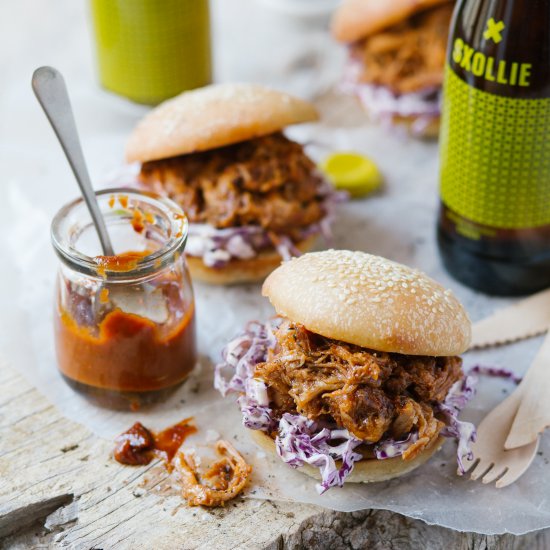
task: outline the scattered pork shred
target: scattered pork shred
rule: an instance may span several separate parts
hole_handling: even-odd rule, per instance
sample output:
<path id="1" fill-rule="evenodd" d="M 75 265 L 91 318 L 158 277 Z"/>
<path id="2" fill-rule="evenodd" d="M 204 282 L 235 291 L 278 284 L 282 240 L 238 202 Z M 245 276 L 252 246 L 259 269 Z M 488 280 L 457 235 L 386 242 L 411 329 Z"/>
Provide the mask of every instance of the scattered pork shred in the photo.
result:
<path id="1" fill-rule="evenodd" d="M 199 475 L 196 462 L 191 453 L 185 454 L 181 448 L 187 436 L 197 432 L 197 428 L 191 423 L 193 418 L 188 418 L 157 433 L 151 432 L 138 421 L 128 430 L 115 439 L 114 458 L 120 463 L 133 466 L 149 464 L 154 457 L 161 458 L 168 472 L 175 470 L 182 484 L 182 492 L 189 505 L 194 506 L 200 505 L 209 507 L 222 506 L 228 501 L 236 497 L 244 488 L 252 470 L 235 448 L 228 441 L 220 440 L 216 442 L 215 449 L 221 458 L 212 464 L 207 471 Z"/>
<path id="2" fill-rule="evenodd" d="M 192 454 L 186 454 L 181 451 L 175 456 L 174 465 L 181 483 L 184 497 L 190 506 L 203 506 L 210 507 L 223 506 L 228 501 L 238 496 L 246 485 L 252 471 L 252 467 L 246 463 L 244 459 L 230 443 L 224 440 L 219 440 L 214 447 L 221 458 L 212 464 L 205 472 L 199 473 L 197 465 Z"/>

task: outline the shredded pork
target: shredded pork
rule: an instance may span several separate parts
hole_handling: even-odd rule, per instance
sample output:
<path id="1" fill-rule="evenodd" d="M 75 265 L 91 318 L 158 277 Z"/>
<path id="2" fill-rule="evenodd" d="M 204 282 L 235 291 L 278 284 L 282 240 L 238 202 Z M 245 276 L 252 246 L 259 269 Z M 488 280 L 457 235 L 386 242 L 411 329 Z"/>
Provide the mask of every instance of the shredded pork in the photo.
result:
<path id="1" fill-rule="evenodd" d="M 360 41 L 352 46 L 352 55 L 362 61 L 363 70 L 359 78 L 360 82 L 388 87 L 397 94 L 403 94 L 416 92 L 431 88 L 437 88 L 442 85 L 449 28 L 454 4 L 445 4 L 421 13 L 400 24 Z"/>
<path id="2" fill-rule="evenodd" d="M 175 468 L 182 485 L 183 496 L 190 506 L 202 506 L 211 507 L 222 506 L 228 501 L 236 497 L 243 489 L 251 473 L 252 469 L 234 447 L 227 441 L 221 440 L 216 443 L 216 450 L 221 457 L 218 461 L 214 462 L 210 468 L 199 475 L 197 466 L 191 455 L 187 456 L 181 450 L 174 459 Z"/>
<path id="3" fill-rule="evenodd" d="M 386 437 L 400 439 L 415 430 L 419 438 L 403 457 L 410 460 L 437 435 L 444 425 L 434 414 L 434 405 L 444 399 L 452 385 L 462 377 L 460 357 L 435 357 L 411 356 L 373 351 L 350 344 L 326 338 L 310 332 L 302 326 L 285 321 L 276 331 L 278 346 L 265 363 L 257 364 L 255 376 L 267 384 L 270 398 L 275 414 L 281 416 L 284 412 L 299 413 L 313 420 L 325 420 L 347 429 L 356 437 L 368 443 L 375 443 Z"/>
<path id="4" fill-rule="evenodd" d="M 300 230 L 320 221 L 327 214 L 323 206 L 326 190 L 325 182 L 316 171 L 314 163 L 306 156 L 301 145 L 286 138 L 280 132 L 214 150 L 144 163 L 141 169 L 140 180 L 147 187 L 167 195 L 181 205 L 192 223 L 206 223 L 217 228 L 224 228 L 251 225 L 260 226 L 275 233 L 293 236 L 293 231 L 298 235 Z"/>

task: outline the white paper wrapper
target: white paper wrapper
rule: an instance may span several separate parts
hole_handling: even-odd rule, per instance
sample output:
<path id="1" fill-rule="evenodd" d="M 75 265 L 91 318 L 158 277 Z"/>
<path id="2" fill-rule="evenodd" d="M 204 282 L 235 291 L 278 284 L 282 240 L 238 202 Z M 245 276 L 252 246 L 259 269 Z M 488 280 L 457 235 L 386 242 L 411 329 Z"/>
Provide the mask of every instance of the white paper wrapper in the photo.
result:
<path id="1" fill-rule="evenodd" d="M 156 430 L 188 416 L 194 416 L 205 441 L 215 433 L 232 441 L 254 466 L 253 484 L 246 494 L 258 498 L 272 498 L 312 503 L 335 510 L 350 511 L 368 508 L 387 509 L 431 523 L 459 530 L 493 534 L 506 532 L 520 534 L 550 526 L 549 437 L 543 437 L 540 452 L 529 472 L 512 486 L 501 490 L 456 476 L 455 443 L 450 441 L 430 462 L 404 478 L 369 486 L 350 485 L 342 489 L 332 489 L 320 497 L 315 490 L 315 481 L 300 474 L 256 448 L 241 425 L 240 414 L 233 398 L 222 399 L 212 387 L 212 366 L 224 344 L 251 319 L 264 320 L 274 314 L 269 303 L 260 296 L 259 286 L 220 288 L 195 285 L 201 368 L 167 403 L 148 412 L 126 413 L 106 411 L 91 405 L 65 385 L 56 369 L 52 332 L 53 283 L 57 262 L 49 241 L 49 225 L 53 205 L 59 207 L 73 197 L 58 190 L 51 174 L 33 179 L 3 182 L 1 208 L 0 254 L 4 261 L 0 299 L 1 318 L 0 349 L 5 358 L 53 401 L 67 417 L 83 424 L 100 436 L 111 439 L 137 420 Z M 491 299 L 467 290 L 451 280 L 442 270 L 435 247 L 434 236 L 436 206 L 437 150 L 435 145 L 400 141 L 395 135 L 381 138 L 377 129 L 356 127 L 357 115 L 351 115 L 352 125 L 344 131 L 321 127 L 313 134 L 304 129 L 301 139 L 315 139 L 339 149 L 356 150 L 368 154 L 377 161 L 388 179 L 384 193 L 366 200 L 342 206 L 335 228 L 335 247 L 360 249 L 419 267 L 455 290 L 475 321 L 511 301 L 502 299 Z M 465 369 L 477 363 L 507 367 L 521 374 L 533 359 L 540 340 L 532 340 L 493 350 L 466 354 Z M 464 419 L 477 422 L 514 387 L 510 381 L 481 378 L 477 396 L 463 414 Z M 29 151 L 23 151 L 19 161 L 28 157 Z M 59 166 L 56 171 L 63 174 L 66 166 Z M 44 189 L 48 189 L 48 198 L 44 202 Z"/>

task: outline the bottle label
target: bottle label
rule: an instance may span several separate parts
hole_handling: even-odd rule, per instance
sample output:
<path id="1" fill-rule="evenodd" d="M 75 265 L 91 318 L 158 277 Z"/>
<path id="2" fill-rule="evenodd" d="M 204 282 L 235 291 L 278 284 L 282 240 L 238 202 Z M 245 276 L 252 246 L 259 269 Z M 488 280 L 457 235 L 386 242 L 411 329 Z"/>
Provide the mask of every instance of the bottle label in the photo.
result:
<path id="1" fill-rule="evenodd" d="M 499 230 L 532 229 L 550 224 L 550 98 L 536 99 L 521 99 L 493 94 L 472 87 L 458 76 L 448 65 L 446 69 L 441 141 L 441 197 L 444 204 L 456 217 L 472 222 L 470 229 L 473 233 L 478 225 Z M 499 69 L 503 86 L 521 86 L 529 83 L 530 67 L 499 65 L 501 69 L 479 56 L 474 66 L 475 52 L 469 52 L 466 68 L 480 72 L 482 64 L 484 77 L 498 79 Z M 464 61 L 456 51 L 457 66 Z M 464 44 L 462 40 L 462 49 L 460 55 L 464 56 Z M 475 239 L 476 234 L 465 235 Z"/>
<path id="2" fill-rule="evenodd" d="M 528 63 L 511 62 L 488 55 L 471 47 L 460 38 L 456 38 L 453 45 L 452 56 L 453 63 L 464 72 L 492 83 L 496 83 L 503 86 L 529 88 L 531 84 L 533 65 Z M 484 36 L 488 36 L 498 44 L 502 38 L 500 33 L 504 26 L 502 22 L 497 23 L 491 18 Z"/>

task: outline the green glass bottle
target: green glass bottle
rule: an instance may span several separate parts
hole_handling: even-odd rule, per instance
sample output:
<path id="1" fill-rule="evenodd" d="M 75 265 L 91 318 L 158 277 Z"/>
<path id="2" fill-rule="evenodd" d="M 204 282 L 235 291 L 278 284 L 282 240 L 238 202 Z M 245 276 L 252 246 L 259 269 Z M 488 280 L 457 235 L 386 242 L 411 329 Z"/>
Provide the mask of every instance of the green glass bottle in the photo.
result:
<path id="1" fill-rule="evenodd" d="M 446 71 L 440 150 L 441 167 L 440 182 L 441 207 L 438 225 L 438 242 L 445 266 L 459 280 L 472 287 L 491 294 L 520 295 L 550 286 L 550 0 L 460 0 L 455 11 L 451 30 Z"/>
<path id="2" fill-rule="evenodd" d="M 105 88 L 139 103 L 156 104 L 185 90 L 203 86 L 211 82 L 211 60 L 209 14 L 208 0 L 91 0 L 91 9 L 95 35 L 100 81 Z"/>

